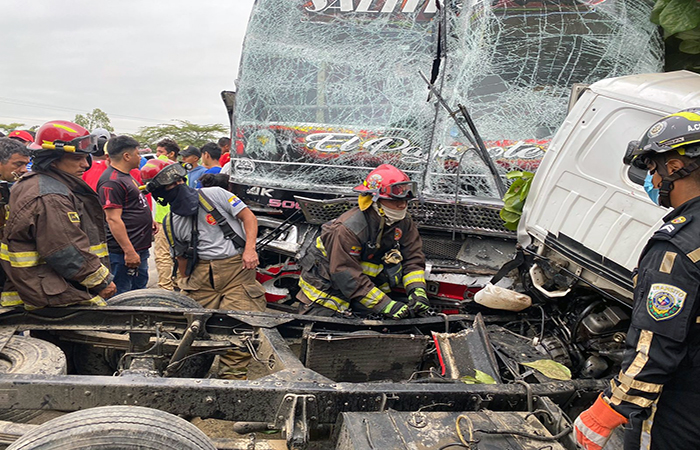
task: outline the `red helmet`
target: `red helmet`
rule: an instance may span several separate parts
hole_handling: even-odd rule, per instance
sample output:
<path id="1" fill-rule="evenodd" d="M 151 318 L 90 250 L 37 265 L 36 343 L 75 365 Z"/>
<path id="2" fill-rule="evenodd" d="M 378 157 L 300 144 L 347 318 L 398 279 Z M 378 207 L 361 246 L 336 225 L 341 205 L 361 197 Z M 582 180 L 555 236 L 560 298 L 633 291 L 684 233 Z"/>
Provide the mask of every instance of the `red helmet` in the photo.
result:
<path id="1" fill-rule="evenodd" d="M 26 130 L 13 130 L 6 136 L 9 138 L 15 139 L 22 142 L 26 144 L 32 143 L 34 141 L 34 137 Z"/>
<path id="2" fill-rule="evenodd" d="M 144 187 L 147 192 L 153 192 L 159 188 L 176 182 L 185 178 L 187 174 L 187 170 L 183 165 L 172 161 L 155 158 L 148 161 L 140 170 L 142 180 L 145 185 Z"/>
<path id="3" fill-rule="evenodd" d="M 46 123 L 39 128 L 33 142 L 27 148 L 34 150 L 57 150 L 67 152 L 72 152 L 86 154 L 92 154 L 96 149 L 96 137 L 91 135 L 89 131 L 81 126 L 71 122 L 60 120 L 54 120 Z"/>
<path id="4" fill-rule="evenodd" d="M 414 198 L 417 191 L 417 187 L 416 183 L 411 181 L 409 177 L 399 169 L 389 164 L 382 164 L 370 172 L 367 177 L 361 185 L 355 187 L 354 191 L 358 192 L 362 195 L 367 195 L 372 194 L 374 198 L 397 199 L 407 199 Z"/>

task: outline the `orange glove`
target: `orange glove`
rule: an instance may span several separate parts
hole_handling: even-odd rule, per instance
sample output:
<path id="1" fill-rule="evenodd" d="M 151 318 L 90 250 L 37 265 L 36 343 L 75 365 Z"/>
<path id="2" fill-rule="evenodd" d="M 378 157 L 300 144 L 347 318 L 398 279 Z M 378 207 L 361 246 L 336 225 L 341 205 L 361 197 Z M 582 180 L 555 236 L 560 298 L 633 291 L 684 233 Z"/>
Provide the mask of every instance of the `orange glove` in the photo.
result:
<path id="1" fill-rule="evenodd" d="M 614 410 L 603 397 L 602 393 L 590 408 L 580 414 L 578 418 L 574 421 L 574 427 L 575 435 L 578 445 L 587 450 L 601 450 L 605 445 L 609 438 L 611 433 L 615 428 L 628 422 L 626 418 Z"/>

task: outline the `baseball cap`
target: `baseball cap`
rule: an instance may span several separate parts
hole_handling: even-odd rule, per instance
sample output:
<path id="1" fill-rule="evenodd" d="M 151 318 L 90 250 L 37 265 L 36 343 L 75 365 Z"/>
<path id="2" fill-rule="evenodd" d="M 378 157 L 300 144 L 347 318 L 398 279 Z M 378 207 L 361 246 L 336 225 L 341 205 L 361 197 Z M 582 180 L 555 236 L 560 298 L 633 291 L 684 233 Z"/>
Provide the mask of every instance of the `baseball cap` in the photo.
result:
<path id="1" fill-rule="evenodd" d="M 180 152 L 181 157 L 192 156 L 196 156 L 201 159 L 201 154 L 200 150 L 196 147 L 192 146 L 189 146 Z"/>
<path id="2" fill-rule="evenodd" d="M 7 137 L 16 139 L 24 142 L 28 144 L 33 142 L 34 138 L 28 131 L 24 130 L 14 130 L 9 133 Z"/>

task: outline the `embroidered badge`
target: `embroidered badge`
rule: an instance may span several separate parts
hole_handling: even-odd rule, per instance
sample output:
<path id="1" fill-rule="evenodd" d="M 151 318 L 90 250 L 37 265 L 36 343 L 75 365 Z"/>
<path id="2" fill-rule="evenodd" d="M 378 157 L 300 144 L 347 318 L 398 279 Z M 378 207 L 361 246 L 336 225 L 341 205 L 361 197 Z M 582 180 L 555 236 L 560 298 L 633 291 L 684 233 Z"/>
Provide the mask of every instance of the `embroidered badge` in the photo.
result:
<path id="1" fill-rule="evenodd" d="M 233 196 L 228 199 L 228 200 L 232 207 L 234 207 L 241 203 L 241 201 L 237 196 L 233 195 Z"/>
<path id="2" fill-rule="evenodd" d="M 399 241 L 401 239 L 402 235 L 402 231 L 400 228 L 396 228 L 394 232 L 394 239 L 395 241 Z"/>
<path id="3" fill-rule="evenodd" d="M 77 212 L 68 212 L 67 214 L 70 221 L 74 223 L 80 223 L 80 218 Z"/>
<path id="4" fill-rule="evenodd" d="M 372 189 L 378 189 L 382 187 L 382 183 L 383 179 L 381 175 L 377 174 L 373 174 L 363 183 L 367 188 Z"/>
<path id="5" fill-rule="evenodd" d="M 686 222 L 686 218 L 683 216 L 679 216 L 671 221 L 671 223 L 676 224 L 678 224 Z"/>
<path id="6" fill-rule="evenodd" d="M 206 220 L 208 224 L 213 225 L 217 225 L 217 223 L 215 219 L 211 214 L 207 214 L 206 216 Z"/>
<path id="7" fill-rule="evenodd" d="M 361 252 L 361 247 L 357 246 L 352 246 L 349 252 L 350 255 L 353 256 L 359 256 Z"/>
<path id="8" fill-rule="evenodd" d="M 686 292 L 674 286 L 660 283 L 656 283 L 651 285 L 647 299 L 647 312 L 657 321 L 666 320 L 674 317 L 680 313 L 683 307 L 686 296 Z"/>

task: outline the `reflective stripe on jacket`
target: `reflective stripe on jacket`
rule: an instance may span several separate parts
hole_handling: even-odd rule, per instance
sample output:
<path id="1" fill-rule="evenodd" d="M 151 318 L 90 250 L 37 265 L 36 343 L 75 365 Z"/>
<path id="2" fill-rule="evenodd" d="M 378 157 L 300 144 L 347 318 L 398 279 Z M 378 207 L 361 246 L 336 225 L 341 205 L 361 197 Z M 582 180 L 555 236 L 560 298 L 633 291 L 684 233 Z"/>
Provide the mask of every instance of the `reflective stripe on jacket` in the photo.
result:
<path id="1" fill-rule="evenodd" d="M 376 243 L 380 222 L 378 214 L 372 209 L 363 212 L 354 207 L 334 221 L 323 225 L 321 234 L 310 248 L 307 254 L 301 261 L 302 271 L 300 279 L 300 301 L 313 302 L 337 311 L 345 311 L 352 308 L 354 303 L 366 308 L 379 310 L 383 309 L 390 300 L 386 293 L 390 292 L 389 285 L 380 278 L 384 269 L 382 258 L 391 249 L 398 248 L 403 258 L 403 285 L 408 292 L 419 287 L 425 288 L 425 258 L 422 248 L 422 241 L 417 229 L 410 216 L 384 229 L 379 247 L 371 255 L 367 252 L 363 252 L 363 246 L 368 242 Z"/>
<path id="2" fill-rule="evenodd" d="M 57 170 L 46 172 L 35 172 L 25 175 L 13 186 L 9 206 L 9 213 L 0 247 L 0 262 L 8 276 L 1 302 L 3 306 L 25 303 L 28 307 L 37 308 L 99 301 L 96 295 L 114 279 L 108 270 L 109 262 L 106 241 L 104 214 L 96 193 L 82 180 Z"/>

